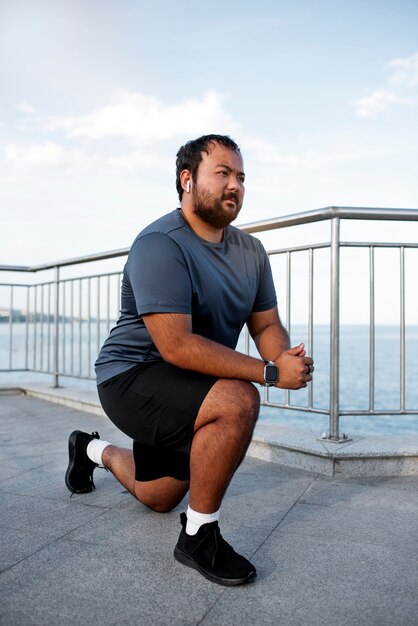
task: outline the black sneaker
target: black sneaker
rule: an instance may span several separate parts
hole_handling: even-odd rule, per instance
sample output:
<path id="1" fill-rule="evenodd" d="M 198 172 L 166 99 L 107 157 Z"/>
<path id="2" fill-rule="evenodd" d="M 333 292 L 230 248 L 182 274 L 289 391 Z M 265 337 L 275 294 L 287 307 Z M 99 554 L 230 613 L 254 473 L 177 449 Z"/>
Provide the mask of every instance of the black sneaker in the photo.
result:
<path id="1" fill-rule="evenodd" d="M 69 457 L 69 462 L 65 477 L 65 483 L 67 487 L 72 493 L 82 494 L 91 492 L 95 487 L 92 476 L 94 469 L 99 466 L 89 459 L 86 452 L 87 446 L 93 438 L 100 439 L 99 434 L 94 431 L 91 435 L 77 430 L 71 433 L 68 443 Z"/>
<path id="2" fill-rule="evenodd" d="M 181 513 L 180 518 L 183 529 L 180 534 L 178 542 L 174 550 L 174 556 L 181 563 L 197 570 L 206 578 L 211 581 L 222 585 L 229 586 L 244 584 L 251 582 L 256 579 L 256 569 L 246 558 L 238 554 L 222 537 L 217 521 L 202 525 L 196 535 L 192 536 L 187 535 L 185 531 L 187 520 L 186 513 Z"/>

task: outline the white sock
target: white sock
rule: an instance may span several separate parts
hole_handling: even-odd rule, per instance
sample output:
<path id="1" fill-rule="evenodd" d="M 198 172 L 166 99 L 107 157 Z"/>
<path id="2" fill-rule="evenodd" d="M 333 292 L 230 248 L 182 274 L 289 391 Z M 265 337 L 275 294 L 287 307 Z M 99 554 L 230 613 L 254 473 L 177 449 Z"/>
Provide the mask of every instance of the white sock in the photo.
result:
<path id="1" fill-rule="evenodd" d="M 91 459 L 90 460 L 99 465 L 103 466 L 102 461 L 102 456 L 104 449 L 108 446 L 112 444 L 104 440 L 93 438 L 89 443 L 86 449 L 87 456 Z"/>
<path id="2" fill-rule="evenodd" d="M 196 535 L 201 526 L 204 524 L 210 523 L 219 520 L 220 509 L 216 512 L 207 514 L 198 512 L 195 511 L 188 506 L 186 514 L 187 515 L 186 534 L 191 535 Z"/>

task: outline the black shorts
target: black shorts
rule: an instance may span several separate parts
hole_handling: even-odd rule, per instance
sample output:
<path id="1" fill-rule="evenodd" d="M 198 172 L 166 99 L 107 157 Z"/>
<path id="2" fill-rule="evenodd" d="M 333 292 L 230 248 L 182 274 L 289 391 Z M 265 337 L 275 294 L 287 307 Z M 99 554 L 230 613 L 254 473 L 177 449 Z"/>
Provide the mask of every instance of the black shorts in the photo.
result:
<path id="1" fill-rule="evenodd" d="M 135 464 L 135 479 L 139 481 L 148 481 L 167 476 L 185 480 L 190 477 L 189 458 L 195 420 L 201 405 L 217 378 L 182 369 L 161 361 L 154 361 L 139 364 L 99 385 L 98 392 L 103 409 L 112 422 L 123 432 L 134 440 L 133 449 Z"/>

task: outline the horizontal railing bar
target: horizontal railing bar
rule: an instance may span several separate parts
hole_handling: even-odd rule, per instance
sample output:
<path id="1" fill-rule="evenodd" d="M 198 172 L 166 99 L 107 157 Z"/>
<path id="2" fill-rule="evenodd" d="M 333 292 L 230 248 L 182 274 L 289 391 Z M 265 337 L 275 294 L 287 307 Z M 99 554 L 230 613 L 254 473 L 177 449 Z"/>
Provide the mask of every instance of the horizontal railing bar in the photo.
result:
<path id="1" fill-rule="evenodd" d="M 340 247 L 378 248 L 391 248 L 395 249 L 400 248 L 405 248 L 418 249 L 418 243 L 390 242 L 344 242 L 340 242 Z M 325 243 L 309 244 L 278 249 L 268 250 L 269 255 L 283 254 L 289 252 L 305 252 L 311 250 L 330 248 L 330 242 L 323 242 Z"/>
<path id="2" fill-rule="evenodd" d="M 373 208 L 337 207 L 330 207 L 321 209 L 294 214 L 268 220 L 241 225 L 240 224 L 239 228 L 249 233 L 253 233 L 276 229 L 328 220 L 335 218 L 361 220 L 381 220 L 418 221 L 418 209 Z"/>
<path id="3" fill-rule="evenodd" d="M 368 247 L 397 249 L 401 247 L 413 249 L 418 249 L 418 243 L 413 243 L 399 242 L 395 243 L 391 242 L 356 242 L 342 241 L 339 247 L 356 248 L 368 248 Z M 274 255 L 283 254 L 287 252 L 302 252 L 312 250 L 324 249 L 330 247 L 330 242 L 322 242 L 324 243 L 308 244 L 304 245 L 278 249 L 268 250 L 268 255 Z M 69 282 L 73 282 L 90 278 L 96 278 L 110 276 L 115 276 L 122 273 L 122 270 L 109 272 L 92 274 L 75 277 L 60 279 L 59 283 Z M 45 282 L 26 284 L 28 283 L 0 283 L 0 287 L 10 287 L 14 286 L 21 287 L 33 287 L 54 284 L 54 281 L 45 281 Z M 59 264 L 54 264 L 47 268 L 40 267 L 38 268 L 22 267 L 15 271 L 26 272 L 34 272 L 43 269 L 51 269 Z M 0 271 L 9 271 L 7 266 L 0 265 Z M 93 260 L 100 260 L 98 257 Z M 87 257 L 84 262 L 88 262 Z M 67 263 L 63 262 L 62 266 Z"/>
<path id="4" fill-rule="evenodd" d="M 305 251 L 321 249 L 327 248 L 331 247 L 329 242 L 324 242 L 326 243 L 308 244 L 301 246 L 288 247 L 284 249 L 278 249 L 268 250 L 269 255 L 281 254 L 289 252 L 291 253 L 296 252 L 305 252 Z"/>
<path id="5" fill-rule="evenodd" d="M 61 377 L 68 378 L 72 378 L 82 380 L 88 380 L 95 381 L 97 377 L 90 375 L 74 374 L 66 372 L 67 371 L 61 371 L 57 374 Z"/>
<path id="6" fill-rule="evenodd" d="M 379 415 L 400 415 L 398 416 L 407 415 L 418 415 L 418 409 L 412 410 L 404 409 L 406 410 L 398 410 L 394 409 L 392 410 L 388 409 L 384 410 L 378 410 L 376 409 L 368 411 L 368 410 L 363 411 L 359 410 L 351 410 L 340 410 L 340 416 L 363 416 L 370 415 L 368 416 Z"/>
<path id="7" fill-rule="evenodd" d="M 284 403 L 282 404 L 278 403 L 274 403 L 267 401 L 261 401 L 261 405 L 273 408 L 287 409 L 295 411 L 298 411 L 312 413 L 325 415 L 329 415 L 328 409 L 324 409 L 313 407 L 308 407 L 289 404 Z"/>
<path id="8" fill-rule="evenodd" d="M 340 247 L 356 247 L 365 248 L 369 247 L 380 248 L 410 248 L 414 249 L 418 248 L 418 243 L 386 242 L 341 242 Z"/>
<path id="9" fill-rule="evenodd" d="M 0 265 L 0 271 L 15 272 L 28 272 L 35 271 L 29 266 L 18 266 Z"/>
<path id="10" fill-rule="evenodd" d="M 123 248 L 123 249 L 93 254 L 66 260 L 48 263 L 35 266 L 12 266 L 0 265 L 0 271 L 23 272 L 36 272 L 51 269 L 58 267 L 63 267 L 86 263 L 114 258 L 122 256 L 127 256 L 129 252 L 129 248 Z"/>
<path id="11" fill-rule="evenodd" d="M 75 282 L 79 280 L 83 280 L 111 276 L 116 276 L 123 273 L 122 270 L 116 270 L 118 271 L 107 272 L 99 274 L 92 274 L 74 277 L 60 279 L 60 283 L 69 282 Z"/>
<path id="12" fill-rule="evenodd" d="M 85 280 L 89 278 L 97 278 L 111 276 L 116 276 L 122 274 L 122 270 L 115 270 L 117 271 L 107 272 L 99 274 L 86 275 L 61 279 L 57 282 L 62 283 L 67 283 L 76 282 L 80 280 Z M 50 280 L 42 282 L 29 284 L 21 283 L 0 283 L 0 287 L 25 287 L 30 288 L 51 285 L 55 284 L 55 281 Z M 0 272 L 2 268 L 0 265 Z"/>
<path id="13" fill-rule="evenodd" d="M 418 221 L 418 209 L 371 208 L 365 207 L 361 208 L 351 207 L 328 207 L 320 209 L 304 212 L 248 224 L 239 225 L 238 228 L 249 233 L 255 233 L 298 225 L 308 224 L 332 219 L 336 217 L 343 219 L 364 220 Z M 0 265 L 0 271 L 23 272 L 32 272 L 80 264 L 125 256 L 129 253 L 129 248 L 86 255 L 81 257 L 34 266 L 22 266 Z"/>
<path id="14" fill-rule="evenodd" d="M 418 415 L 418 410 L 389 410 L 366 410 L 362 411 L 358 410 L 339 410 L 339 416 L 363 416 L 396 415 L 400 416 L 409 415 Z M 305 412 L 327 415 L 329 414 L 329 410 L 313 407 L 307 407 L 282 403 L 284 404 L 277 403 L 273 403 L 266 401 L 262 401 L 260 405 L 270 407 Z"/>
<path id="15" fill-rule="evenodd" d="M 29 369 L 22 369 L 0 369 L 0 373 L 11 373 L 26 372 L 30 372 L 34 374 L 50 375 L 53 373 L 51 370 L 39 369 L 27 368 Z M 65 371 L 59 371 L 58 374 L 60 377 L 71 378 L 75 378 L 81 380 L 90 380 L 95 381 L 95 376 L 89 376 L 77 375 L 69 373 Z"/>

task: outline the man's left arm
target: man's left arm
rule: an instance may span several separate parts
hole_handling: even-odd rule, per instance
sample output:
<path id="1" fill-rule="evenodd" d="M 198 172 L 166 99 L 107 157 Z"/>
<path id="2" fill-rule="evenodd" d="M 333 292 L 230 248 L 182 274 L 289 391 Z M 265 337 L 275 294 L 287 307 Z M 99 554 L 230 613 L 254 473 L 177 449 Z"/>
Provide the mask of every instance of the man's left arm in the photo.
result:
<path id="1" fill-rule="evenodd" d="M 291 349 L 289 335 L 280 320 L 277 307 L 266 311 L 252 313 L 247 323 L 249 331 L 262 358 L 266 361 L 273 361 L 279 367 L 279 379 L 276 386 L 282 388 L 294 388 L 305 387 L 307 382 L 312 381 L 313 359 L 307 355 L 303 343 Z M 307 364 L 311 368 L 311 373 L 307 374 Z"/>

